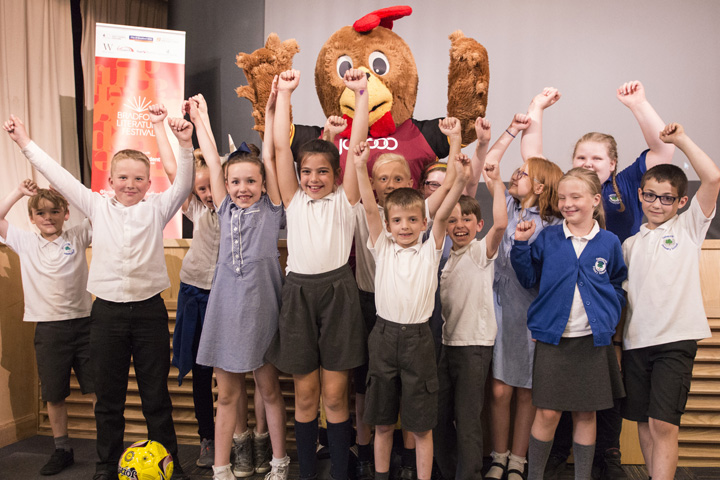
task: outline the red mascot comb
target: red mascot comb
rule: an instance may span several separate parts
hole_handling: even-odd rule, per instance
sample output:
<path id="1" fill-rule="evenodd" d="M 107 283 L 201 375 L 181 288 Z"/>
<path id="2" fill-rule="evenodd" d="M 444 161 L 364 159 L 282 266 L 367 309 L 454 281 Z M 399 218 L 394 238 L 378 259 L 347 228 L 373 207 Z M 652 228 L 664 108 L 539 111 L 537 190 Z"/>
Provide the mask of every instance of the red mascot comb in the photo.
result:
<path id="1" fill-rule="evenodd" d="M 353 25 L 354 30 L 360 33 L 365 33 L 369 32 L 378 26 L 381 26 L 391 30 L 392 29 L 394 20 L 396 20 L 411 14 L 412 10 L 410 6 L 394 6 L 377 10 L 366 15 L 356 21 Z"/>

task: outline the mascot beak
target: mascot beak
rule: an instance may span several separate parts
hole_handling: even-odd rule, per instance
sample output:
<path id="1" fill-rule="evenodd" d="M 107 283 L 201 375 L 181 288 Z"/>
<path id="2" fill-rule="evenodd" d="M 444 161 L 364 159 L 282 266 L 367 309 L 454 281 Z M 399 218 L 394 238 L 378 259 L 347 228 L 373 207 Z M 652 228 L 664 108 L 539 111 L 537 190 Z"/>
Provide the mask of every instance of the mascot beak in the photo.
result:
<path id="1" fill-rule="evenodd" d="M 369 125 L 373 125 L 378 120 L 391 111 L 393 103 L 393 95 L 381 80 L 365 67 L 358 67 L 365 73 L 368 78 L 369 104 Z M 355 108 L 355 97 L 354 92 L 346 87 L 342 92 L 339 103 L 342 114 L 346 115 L 351 118 L 354 118 Z"/>

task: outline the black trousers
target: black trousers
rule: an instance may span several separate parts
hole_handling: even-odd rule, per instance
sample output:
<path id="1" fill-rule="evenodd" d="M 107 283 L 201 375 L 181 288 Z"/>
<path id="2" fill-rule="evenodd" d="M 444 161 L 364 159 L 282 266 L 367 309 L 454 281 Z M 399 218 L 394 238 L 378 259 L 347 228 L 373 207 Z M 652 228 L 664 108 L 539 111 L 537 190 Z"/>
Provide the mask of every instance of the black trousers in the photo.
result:
<path id="1" fill-rule="evenodd" d="M 116 303 L 97 298 L 93 304 L 91 315 L 91 359 L 94 367 L 97 402 L 95 409 L 98 459 L 96 470 L 116 472 L 118 462 L 122 454 L 125 423 L 124 415 L 130 362 L 132 356 L 143 412 L 147 425 L 149 439 L 160 442 L 177 461 L 177 441 L 172 416 L 172 406 L 168 390 L 168 378 L 170 362 L 168 319 L 167 311 L 163 300 L 159 294 L 140 302 Z"/>

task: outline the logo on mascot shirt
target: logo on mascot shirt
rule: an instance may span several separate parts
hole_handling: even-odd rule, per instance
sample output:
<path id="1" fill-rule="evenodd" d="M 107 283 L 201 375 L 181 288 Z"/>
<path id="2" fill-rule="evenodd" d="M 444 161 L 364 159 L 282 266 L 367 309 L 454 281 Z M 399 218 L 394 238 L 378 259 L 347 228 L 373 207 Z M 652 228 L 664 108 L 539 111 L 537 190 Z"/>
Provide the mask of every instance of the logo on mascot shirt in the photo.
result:
<path id="1" fill-rule="evenodd" d="M 397 139 L 390 137 L 385 137 L 383 138 L 368 138 L 367 141 L 368 145 L 371 150 L 384 150 L 393 151 L 398 148 L 398 143 Z M 341 138 L 338 143 L 338 149 L 341 156 L 344 151 L 348 150 L 349 143 L 349 139 Z"/>

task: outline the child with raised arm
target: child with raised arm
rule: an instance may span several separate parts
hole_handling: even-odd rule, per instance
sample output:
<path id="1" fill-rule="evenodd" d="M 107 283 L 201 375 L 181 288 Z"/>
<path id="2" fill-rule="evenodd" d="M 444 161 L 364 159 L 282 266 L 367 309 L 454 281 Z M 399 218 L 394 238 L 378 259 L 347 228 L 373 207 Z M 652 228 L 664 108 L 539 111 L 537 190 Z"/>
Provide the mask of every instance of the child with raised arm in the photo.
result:
<path id="1" fill-rule="evenodd" d="M 323 140 L 312 140 L 301 147 L 297 159 L 300 180 L 296 175 L 290 144 L 290 97 L 299 82 L 300 73 L 290 69 L 279 76 L 274 136 L 278 185 L 287 216 L 287 275 L 283 290 L 278 332 L 265 357 L 281 370 L 292 374 L 295 387 L 295 428 L 301 479 L 316 478 L 316 451 L 318 428 L 318 412 L 320 396 L 326 413 L 332 477 L 336 480 L 345 480 L 352 434 L 347 391 L 350 370 L 364 363 L 366 356 L 364 342 L 365 336 L 356 283 L 348 263 L 355 225 L 354 210 L 359 198 L 355 169 L 347 169 L 341 187 L 335 183 L 340 174 L 339 154 L 334 145 Z M 351 68 L 344 76 L 345 85 L 354 91 L 357 108 L 367 110 L 368 94 L 366 73 Z M 367 124 L 354 121 L 351 142 L 367 136 Z"/>
<path id="2" fill-rule="evenodd" d="M 0 239 L 20 257 L 24 299 L 24 322 L 35 322 L 35 351 L 41 387 L 41 397 L 46 403 L 56 451 L 40 470 L 40 475 L 55 475 L 74 463 L 74 453 L 68 438 L 68 415 L 65 400 L 70 394 L 70 370 L 74 370 L 83 394 L 89 395 L 94 403 L 94 384 L 89 352 L 91 295 L 86 290 L 88 270 L 85 254 L 92 237 L 91 224 L 86 220 L 76 227 L 64 230 L 64 223 L 69 217 L 68 203 L 63 196 L 51 189 L 39 189 L 33 180 L 26 179 L 0 203 Z M 10 224 L 5 218 L 10 209 L 24 196 L 29 197 L 28 212 L 31 221 L 39 230 L 40 234 L 19 229 Z"/>
<path id="3" fill-rule="evenodd" d="M 180 285 L 178 293 L 176 321 L 173 336 L 173 353 L 172 364 L 178 368 L 178 385 L 182 384 L 183 377 L 192 370 L 193 403 L 201 442 L 200 454 L 196 462 L 197 466 L 208 468 L 212 467 L 214 455 L 214 397 L 212 391 L 212 368 L 196 363 L 197 351 L 217 258 L 220 233 L 217 217 L 212 201 L 208 168 L 201 154 L 195 154 L 195 175 L 193 191 L 182 205 L 182 212 L 193 224 L 193 241 L 183 260 L 180 272 Z M 177 164 L 165 131 L 164 121 L 167 116 L 167 109 L 162 104 L 149 106 L 148 111 L 160 152 L 161 163 L 171 183 L 175 181 Z M 205 103 L 202 96 L 191 97 L 189 101 Z"/>
<path id="4" fill-rule="evenodd" d="M 278 259 L 277 238 L 284 216 L 272 162 L 272 123 L 268 125 L 265 135 L 264 163 L 243 148 L 231 154 L 223 169 L 215 146 L 195 104 L 190 103 L 190 116 L 195 123 L 198 140 L 208 166 L 211 188 L 219 204 L 217 210 L 221 233 L 220 249 L 197 358 L 197 363 L 214 367 L 218 385 L 218 404 L 215 440 L 214 480 L 223 480 L 252 476 L 255 472 L 252 455 L 252 436 L 246 425 L 235 443 L 233 433 L 238 423 L 246 422 L 248 400 L 245 384 L 246 372 L 253 372 L 265 404 L 273 454 L 271 469 L 266 478 L 273 480 L 286 480 L 290 469 L 285 447 L 285 411 L 276 368 L 264 359 L 265 352 L 277 330 L 282 274 Z M 267 107 L 267 118 L 273 119 L 275 92 L 273 88 Z M 230 454 L 238 444 L 234 466 L 230 464 Z M 245 412 L 244 418 L 238 418 L 238 411 Z"/>
<path id="5" fill-rule="evenodd" d="M 170 362 L 168 319 L 166 307 L 160 293 L 170 286 L 163 249 L 163 229 L 190 194 L 193 176 L 192 125 L 183 119 L 170 119 L 169 123 L 181 146 L 181 154 L 175 183 L 162 194 L 146 195 L 150 187 L 150 162 L 146 155 L 136 150 L 122 150 L 114 155 L 111 162 L 109 183 L 116 195 L 109 197 L 90 191 L 31 141 L 22 122 L 13 115 L 3 126 L 32 164 L 75 206 L 86 215 L 93 227 L 93 257 L 89 270 L 87 290 L 96 296 L 91 312 L 90 355 L 94 364 L 94 376 L 97 401 L 95 408 L 98 460 L 94 480 L 106 480 L 117 477 L 117 463 L 123 451 L 124 413 L 130 362 L 132 356 L 149 438 L 161 443 L 175 459 L 174 477 L 185 478 L 177 454 L 177 443 L 172 416 L 172 406 L 167 384 Z"/>
<path id="6" fill-rule="evenodd" d="M 370 360 L 366 401 L 365 421 L 376 426 L 375 447 L 375 479 L 388 480 L 394 425 L 401 407 L 403 427 L 414 434 L 417 448 L 417 473 L 419 479 L 429 479 L 431 474 L 433 445 L 431 430 L 436 425 L 438 384 L 433 341 L 428 322 L 434 305 L 434 293 L 437 286 L 437 270 L 444 241 L 447 220 L 469 177 L 469 159 L 462 154 L 457 157 L 463 169 L 457 175 L 451 189 L 436 213 L 431 234 L 426 242 L 422 243 L 421 236 L 427 224 L 423 197 L 418 191 L 408 188 L 401 188 L 390 193 L 385 200 L 385 224 L 392 237 L 385 236 L 383 224 L 369 179 L 366 166 L 369 150 L 365 143 L 352 150 L 365 211 L 368 219 L 369 235 L 368 245 L 376 261 L 375 289 L 378 318 L 368 342 Z"/>
<path id="7" fill-rule="evenodd" d="M 640 154 L 632 164 L 618 172 L 618 145 L 610 134 L 591 132 L 584 135 L 576 142 L 572 155 L 573 167 L 582 167 L 596 172 L 602 184 L 602 198 L 608 230 L 617 235 L 621 243 L 639 231 L 643 216 L 641 205 L 636 194 L 643 174 L 655 165 L 670 163 L 674 152 L 674 145 L 662 143 L 657 134 L 666 125 L 646 98 L 644 85 L 638 81 L 628 81 L 617 88 L 616 97 L 624 105 L 630 109 L 640 128 L 648 148 Z M 598 430 L 596 450 L 593 468 L 593 476 L 608 479 L 625 479 L 628 475 L 622 470 L 619 440 L 622 424 L 618 401 L 612 408 L 597 413 Z M 528 113 L 534 121 L 526 134 L 530 139 L 523 138 L 523 156 L 542 154 L 541 134 L 535 134 L 541 127 L 543 110 L 555 103 L 560 96 L 554 89 L 546 89 L 535 97 L 530 105 Z M 547 465 L 563 468 L 571 446 L 570 436 L 571 424 L 569 416 L 564 415 L 558 428 L 551 458 Z"/>
<path id="8" fill-rule="evenodd" d="M 553 441 L 554 432 L 563 411 L 572 411 L 574 427 L 573 445 L 576 478 L 589 479 L 595 448 L 595 412 L 612 406 L 615 398 L 624 396 L 619 368 L 610 343 L 625 301 L 622 285 L 627 273 L 619 242 L 615 235 L 605 230 L 601 198 L 601 185 L 595 173 L 582 168 L 573 168 L 561 178 L 558 185 L 558 206 L 565 220 L 563 224 L 546 227 L 531 246 L 528 242 L 535 230 L 535 221 L 518 223 L 511 253 L 511 262 L 521 284 L 528 289 L 539 285 L 539 294 L 529 307 L 527 324 L 536 343 L 533 370 L 532 398 L 537 410 L 532 426 L 528 459 L 528 480 L 541 480 Z"/>
<path id="9" fill-rule="evenodd" d="M 687 135 L 681 125 L 672 122 L 660 132 L 659 138 L 678 147 L 686 156 L 702 183 L 686 212 L 676 214 L 687 202 L 687 177 L 679 167 L 672 165 L 656 165 L 644 174 L 637 193 L 648 221 L 640 228 L 640 232 L 623 242 L 623 252 L 628 268 L 628 278 L 624 286 L 628 296 L 626 322 L 616 335 L 617 340 L 622 335 L 622 368 L 627 394 L 621 409 L 623 417 L 637 422 L 641 448 L 650 477 L 655 480 L 670 480 L 674 478 L 678 457 L 678 432 L 689 390 L 698 341 L 711 336 L 702 298 L 699 261 L 701 246 L 715 212 L 720 184 L 720 168 Z"/>
<path id="10" fill-rule="evenodd" d="M 484 170 L 487 185 L 493 196 L 493 225 L 483 240 L 477 241 L 475 236 L 482 230 L 483 222 L 479 204 L 474 198 L 463 195 L 453 209 L 447 223 L 447 232 L 452 241 L 452 252 L 441 274 L 440 291 L 444 324 L 438 372 L 440 388 L 438 394 L 438 423 L 433 432 L 436 460 L 443 477 L 467 480 L 481 478 L 483 442 L 481 416 L 484 403 L 485 384 L 491 361 L 497 326 L 493 306 L 494 263 L 508 222 L 508 217 L 505 205 L 505 190 L 499 175 L 499 163 L 485 161 Z"/>

